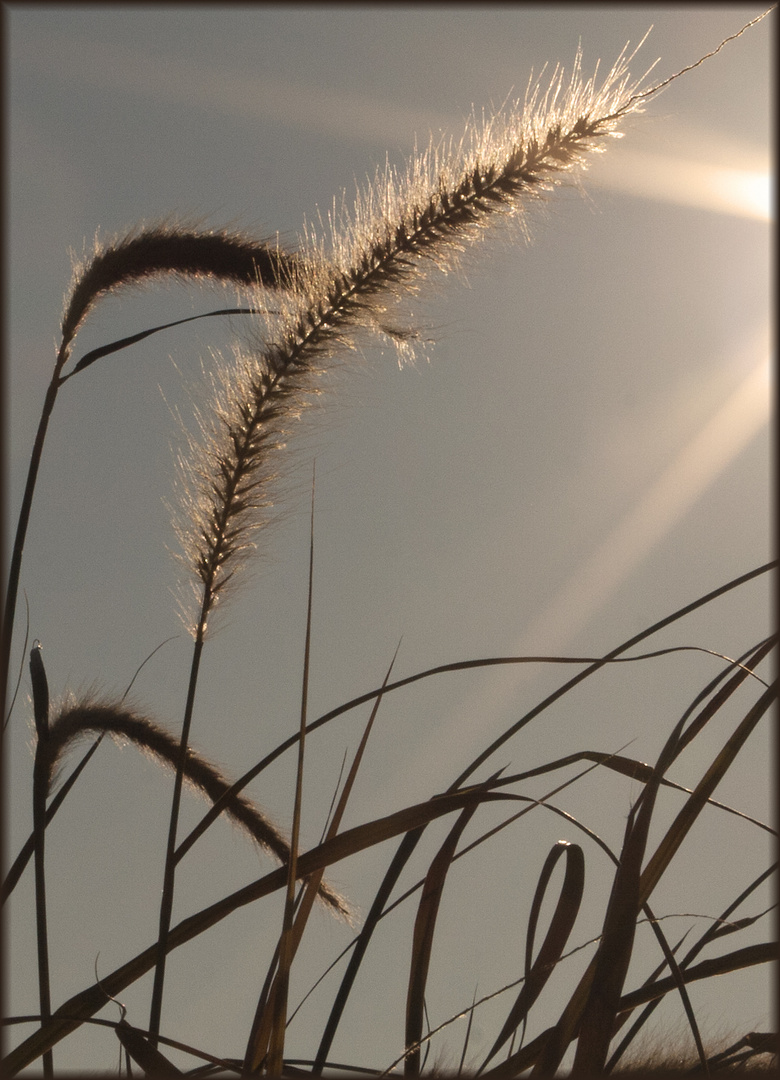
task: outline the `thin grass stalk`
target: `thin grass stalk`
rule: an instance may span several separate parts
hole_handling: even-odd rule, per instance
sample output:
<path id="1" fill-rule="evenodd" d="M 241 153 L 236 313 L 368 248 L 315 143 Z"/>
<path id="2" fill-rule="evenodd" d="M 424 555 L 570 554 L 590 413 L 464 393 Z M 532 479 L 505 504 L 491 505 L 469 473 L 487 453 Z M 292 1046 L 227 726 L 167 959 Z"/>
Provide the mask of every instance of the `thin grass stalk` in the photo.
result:
<path id="1" fill-rule="evenodd" d="M 39 643 L 34 644 L 30 656 L 30 671 L 33 694 L 34 715 L 37 738 L 33 775 L 33 813 L 35 902 L 39 995 L 42 1027 L 49 1023 L 51 1016 L 51 1004 L 45 870 L 45 835 L 47 788 L 46 774 L 48 753 L 49 721 L 49 689 Z M 53 1056 L 50 1049 L 43 1056 L 44 1080 L 53 1080 Z"/>
<path id="2" fill-rule="evenodd" d="M 458 1078 L 462 1075 L 465 1063 L 472 1027 L 474 1013 L 476 1002 L 476 986 L 472 1001 L 472 1007 L 469 1013 L 466 1031 L 457 1073 Z"/>
<path id="3" fill-rule="evenodd" d="M 204 641 L 207 600 L 204 595 L 203 607 L 194 643 L 183 723 L 171 805 L 159 921 L 158 946 L 151 1001 L 149 1027 L 151 1045 L 156 1048 L 160 1029 L 168 939 L 172 916 L 175 882 L 175 849 L 185 764 L 189 746 L 189 737 L 200 665 Z"/>
<path id="4" fill-rule="evenodd" d="M 295 793 L 292 833 L 277 975 L 270 994 L 271 1028 L 265 1072 L 272 1076 L 281 1075 L 283 1064 L 290 970 L 294 954 L 293 939 L 293 922 L 303 788 L 305 743 L 308 703 L 312 616 L 314 549 L 314 508 L 315 478 L 313 474 L 312 483 L 307 611 Z M 250 1073 L 256 1072 L 265 1053 L 265 1047 L 253 1046 L 250 1040 L 246 1058 Z"/>
<path id="5" fill-rule="evenodd" d="M 372 728 L 382 700 L 381 692 L 375 701 L 345 782 L 331 819 L 322 837 L 322 843 L 337 835 L 361 764 Z M 321 887 L 324 869 L 309 875 L 302 892 L 291 934 L 290 949 L 292 958 L 296 954 L 316 897 Z M 255 1043 L 255 1060 L 260 1060 L 261 1048 L 267 1043 L 267 1035 L 262 1031 L 255 1032 L 262 1018 L 271 1017 L 267 1005 L 276 976 L 275 971 L 278 960 L 278 950 L 277 946 L 261 995 L 249 1044 Z M 398 653 L 400 641 L 384 678 L 382 690 L 387 685 Z M 248 1051 L 244 1063 L 245 1070 L 250 1068 Z M 295 1014 L 287 1020 L 288 1026 Z"/>
<path id="6" fill-rule="evenodd" d="M 4 710 L 10 659 L 10 654 L 24 547 L 35 488 L 49 422 L 56 400 L 62 369 L 70 356 L 68 347 L 64 342 L 57 355 L 53 375 L 47 390 L 31 454 L 11 555 L 5 600 L 2 637 L 0 644 L 0 688 L 2 692 Z"/>
<path id="7" fill-rule="evenodd" d="M 3 882 L 2 891 L 2 905 L 6 902 L 15 888 L 35 850 L 36 832 L 34 827 L 32 832 L 20 850 L 9 870 Z M 48 826 L 70 790 L 97 749 L 104 736 L 102 732 L 84 755 L 81 761 L 46 808 L 44 823 L 44 829 Z"/>

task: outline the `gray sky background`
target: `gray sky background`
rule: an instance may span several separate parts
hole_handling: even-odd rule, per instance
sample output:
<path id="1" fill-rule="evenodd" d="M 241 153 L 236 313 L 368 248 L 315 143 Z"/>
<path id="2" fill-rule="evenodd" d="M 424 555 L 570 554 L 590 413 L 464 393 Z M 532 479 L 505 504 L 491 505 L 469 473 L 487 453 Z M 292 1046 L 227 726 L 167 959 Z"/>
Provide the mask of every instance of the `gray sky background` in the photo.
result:
<path id="1" fill-rule="evenodd" d="M 295 729 L 301 688 L 311 465 L 317 468 L 314 627 L 309 713 L 312 718 L 380 684 L 400 638 L 398 677 L 445 662 L 495 655 L 603 653 L 667 614 L 769 559 L 769 221 L 768 186 L 772 16 L 649 103 L 583 177 L 531 213 L 531 244 L 514 235 L 474 250 L 458 275 L 439 275 L 413 304 L 432 346 L 411 368 L 375 348 L 344 358 L 281 458 L 280 515 L 206 649 L 191 740 L 232 774 L 240 773 Z M 387 161 L 399 164 L 431 135 L 461 134 L 467 116 L 524 93 L 531 72 L 572 62 L 580 44 L 586 76 L 654 29 L 631 66 L 638 77 L 660 56 L 653 81 L 696 60 L 762 10 L 760 5 L 631 6 L 93 6 L 5 5 L 9 64 L 9 511 L 14 520 L 54 354 L 71 261 L 101 235 L 164 217 L 242 227 L 286 242 Z M 145 656 L 169 637 L 133 687 L 137 705 L 173 727 L 180 723 L 191 651 L 172 596 L 179 580 L 167 503 L 173 499 L 174 408 L 185 414 L 201 368 L 247 328 L 239 319 L 190 323 L 102 361 L 63 387 L 50 428 L 22 571 L 32 638 L 41 639 L 52 696 L 89 686 L 121 694 Z M 155 939 L 171 779 L 131 749 L 102 746 L 55 821 L 48 844 L 54 1006 L 90 982 L 118 965 Z M 345 827 L 440 792 L 483 747 L 572 672 L 538 665 L 440 677 L 393 695 L 383 704 Z M 552 814 L 538 814 L 456 865 L 442 911 L 427 1003 L 434 1024 L 520 975 L 527 910 L 546 853 L 557 838 L 581 839 Z M 620 750 L 650 762 L 690 700 L 720 668 L 715 658 L 691 653 L 606 670 L 540 718 L 483 768 L 520 770 L 580 749 Z M 240 1056 L 282 914 L 278 898 L 245 910 L 170 958 L 163 1032 L 218 1054 Z M 384 1068 L 401 1052 L 413 902 L 383 923 L 333 1050 L 334 1059 Z M 770 860 L 765 834 L 713 812 L 693 835 L 654 899 L 657 912 L 716 915 Z M 186 860 L 177 879 L 176 920 L 260 875 L 270 865 L 227 826 L 215 827 Z M 145 289 L 101 303 L 80 334 L 76 354 L 147 327 L 224 305 L 224 292 L 175 287 Z M 767 632 L 770 588 L 764 578 L 652 640 L 654 646 L 694 643 L 736 657 Z M 346 748 L 354 751 L 368 713 L 356 711 L 308 742 L 303 844 L 316 843 Z M 755 972 L 691 992 L 707 1031 L 742 1034 L 769 1022 L 769 974 Z M 637 786 L 597 771 L 559 797 L 559 804 L 617 846 Z M 10 903 L 8 1008 L 17 1014 L 37 1011 L 31 868 Z M 31 829 L 31 711 L 26 671 L 8 731 L 10 855 Z M 769 734 L 760 730 L 718 796 L 765 821 L 770 818 Z M 293 974 L 293 1006 L 349 939 L 349 931 L 318 913 Z M 365 913 L 395 846 L 337 866 L 333 879 Z M 55 1052 L 57 1067 L 115 1067 L 118 1050 L 110 1031 L 81 1032 Z M 610 877 L 604 856 L 586 848 L 586 902 L 572 944 L 596 935 Z M 288 1055 L 312 1055 L 337 984 L 332 975 L 290 1028 Z M 282 824 L 291 820 L 294 761 L 288 754 L 251 792 Z M 672 779 L 694 785 L 729 732 L 729 716 L 676 764 Z M 590 953 L 579 954 L 548 987 L 536 1023 L 554 1020 Z M 509 1006 L 506 997 L 476 1015 L 474 1048 L 492 1041 Z M 146 1026 L 151 982 L 147 978 L 122 995 L 131 1023 Z M 649 933 L 628 983 L 635 986 L 658 961 Z M 417 881 L 447 830 L 442 824 L 404 880 Z M 448 1034 L 449 1062 L 457 1062 L 466 1027 L 461 1021 Z M 182 830 L 199 820 L 203 804 L 185 797 Z M 665 924 L 672 939 L 703 920 L 676 917 Z M 677 1001 L 659 1011 L 660 1022 L 684 1028 Z M 13 670 L 24 661 L 22 601 Z"/>

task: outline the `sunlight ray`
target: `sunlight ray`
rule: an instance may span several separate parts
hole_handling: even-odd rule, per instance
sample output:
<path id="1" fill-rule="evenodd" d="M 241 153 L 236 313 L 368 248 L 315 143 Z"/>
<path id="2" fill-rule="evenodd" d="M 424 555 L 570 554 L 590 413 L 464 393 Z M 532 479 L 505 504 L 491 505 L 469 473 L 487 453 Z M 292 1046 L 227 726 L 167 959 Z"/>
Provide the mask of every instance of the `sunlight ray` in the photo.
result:
<path id="1" fill-rule="evenodd" d="M 656 153 L 627 152 L 622 150 L 614 159 L 610 168 L 593 172 L 596 184 L 640 197 L 720 213 L 766 221 L 773 220 L 772 178 L 768 166 L 764 169 L 737 169 Z"/>
<path id="2" fill-rule="evenodd" d="M 749 371 L 728 398 L 680 451 L 591 555 L 583 561 L 549 604 L 514 643 L 511 655 L 565 655 L 569 641 L 594 617 L 616 591 L 757 434 L 769 423 L 772 405 L 770 335 L 768 324 L 752 337 L 734 359 L 734 368 Z M 477 694 L 465 695 L 460 707 L 451 716 L 450 762 L 437 742 L 437 753 L 443 776 L 454 770 L 455 759 L 460 760 L 484 740 L 484 726 L 502 717 L 517 694 L 518 685 L 532 676 L 531 667 L 521 666 L 494 672 L 488 691 L 482 686 Z M 420 780 L 413 769 L 407 779 L 412 787 Z M 418 761 L 428 762 L 428 755 L 424 746 Z"/>

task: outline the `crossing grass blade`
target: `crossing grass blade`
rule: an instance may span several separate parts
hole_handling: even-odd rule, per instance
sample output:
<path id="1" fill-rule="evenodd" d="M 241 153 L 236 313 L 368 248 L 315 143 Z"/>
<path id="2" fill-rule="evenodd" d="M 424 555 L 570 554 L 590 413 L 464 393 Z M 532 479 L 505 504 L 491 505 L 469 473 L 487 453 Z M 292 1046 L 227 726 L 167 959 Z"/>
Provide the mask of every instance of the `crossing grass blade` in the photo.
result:
<path id="1" fill-rule="evenodd" d="M 523 986 L 497 1038 L 479 1071 L 483 1072 L 490 1061 L 526 1019 L 530 1010 L 542 991 L 564 951 L 580 909 L 584 887 L 584 854 L 581 846 L 560 840 L 549 852 L 537 883 L 530 911 L 526 943 Z M 547 933 L 536 958 L 532 960 L 534 940 L 543 901 L 552 871 L 562 855 L 566 858 L 564 878 Z"/>
<path id="2" fill-rule="evenodd" d="M 420 1070 L 420 1040 L 422 1035 L 425 1003 L 425 990 L 430 962 L 435 926 L 444 886 L 460 837 L 471 819 L 477 807 L 473 805 L 462 810 L 429 867 L 423 887 L 412 938 L 412 952 L 407 994 L 405 1035 L 406 1055 L 404 1064 L 406 1077 L 418 1077 Z"/>

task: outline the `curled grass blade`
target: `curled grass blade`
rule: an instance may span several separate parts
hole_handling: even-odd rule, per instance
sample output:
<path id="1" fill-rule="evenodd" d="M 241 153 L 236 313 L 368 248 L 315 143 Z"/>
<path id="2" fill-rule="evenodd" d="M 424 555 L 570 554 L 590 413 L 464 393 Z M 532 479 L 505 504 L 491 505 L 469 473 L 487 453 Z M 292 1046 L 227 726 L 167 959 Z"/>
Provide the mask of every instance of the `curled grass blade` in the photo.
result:
<path id="1" fill-rule="evenodd" d="M 581 846 L 560 840 L 548 854 L 537 884 L 531 906 L 526 942 L 523 985 L 494 1044 L 479 1071 L 483 1071 L 489 1062 L 525 1020 L 531 1008 L 539 996 L 565 949 L 580 908 L 584 887 L 584 855 Z M 536 959 L 532 961 L 534 940 L 542 905 L 551 874 L 560 857 L 565 854 L 566 858 L 564 878 L 548 930 Z"/>
<path id="2" fill-rule="evenodd" d="M 453 783 L 450 790 L 456 789 L 464 782 L 500 747 L 556 701 L 607 663 L 617 658 L 642 641 L 691 613 L 776 567 L 779 561 L 775 560 L 738 577 L 679 609 L 626 641 L 576 675 L 523 716 L 492 743 L 465 769 Z M 375 897 L 331 1010 L 315 1061 L 315 1072 L 321 1072 L 361 962 L 386 903 L 403 869 L 416 847 L 423 832 L 415 831 L 404 836 Z M 495 662 L 476 661 L 458 665 L 445 665 L 406 680 L 410 682 L 444 670 L 457 670 L 469 667 L 486 666 Z M 339 713 L 338 709 L 316 721 L 322 724 Z M 373 695 L 368 695 L 355 701 L 361 701 Z M 512 658 L 505 662 L 518 662 Z"/>

